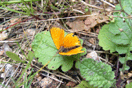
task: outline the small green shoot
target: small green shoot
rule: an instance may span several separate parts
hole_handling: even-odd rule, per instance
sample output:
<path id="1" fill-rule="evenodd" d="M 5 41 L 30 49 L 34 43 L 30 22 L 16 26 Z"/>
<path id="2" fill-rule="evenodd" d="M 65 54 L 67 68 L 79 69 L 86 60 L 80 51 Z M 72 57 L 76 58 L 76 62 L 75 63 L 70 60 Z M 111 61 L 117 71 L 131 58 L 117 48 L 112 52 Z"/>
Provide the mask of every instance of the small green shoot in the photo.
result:
<path id="1" fill-rule="evenodd" d="M 6 55 L 12 59 L 13 60 L 24 63 L 26 61 L 22 61 L 19 57 L 19 56 L 14 53 L 10 52 L 11 51 L 6 51 Z"/>
<path id="2" fill-rule="evenodd" d="M 29 60 L 28 64 L 27 65 L 23 71 L 22 72 L 20 76 L 15 83 L 15 86 L 19 86 L 19 87 L 25 83 L 26 82 L 24 82 L 20 84 L 17 83 L 20 81 L 24 74 L 27 70 L 28 69 L 31 67 L 32 66 L 30 66 L 34 56 L 33 52 L 30 51 L 28 54 L 28 56 L 27 60 Z M 35 76 L 31 76 L 30 79 L 31 79 Z"/>

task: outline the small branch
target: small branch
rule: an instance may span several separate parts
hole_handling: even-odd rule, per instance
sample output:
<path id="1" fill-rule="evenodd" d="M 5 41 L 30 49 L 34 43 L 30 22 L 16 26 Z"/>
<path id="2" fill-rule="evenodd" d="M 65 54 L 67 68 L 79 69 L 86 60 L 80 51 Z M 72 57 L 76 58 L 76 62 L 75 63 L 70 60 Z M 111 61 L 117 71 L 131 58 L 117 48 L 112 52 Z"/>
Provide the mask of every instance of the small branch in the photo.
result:
<path id="1" fill-rule="evenodd" d="M 31 19 L 33 19 L 33 16 L 32 18 L 26 19 L 22 21 L 19 21 L 13 24 L 1 31 L 0 32 L 1 33 L 6 30 L 22 22 L 25 22 Z"/>
<path id="2" fill-rule="evenodd" d="M 37 16 L 30 14 L 31 16 L 39 20 L 43 20 L 41 19 Z"/>
<path id="3" fill-rule="evenodd" d="M 115 75 L 115 79 L 117 79 L 119 70 L 119 57 L 117 60 L 117 63 Z"/>
<path id="4" fill-rule="evenodd" d="M 114 65 L 101 57 L 98 57 L 103 61 L 104 61 L 113 67 Z"/>
<path id="5" fill-rule="evenodd" d="M 39 20 L 43 20 L 41 19 L 37 16 L 30 14 L 32 17 L 24 20 L 23 21 L 19 21 L 13 24 L 1 31 L 0 32 L 1 33 L 6 30 L 12 27 L 13 26 L 14 26 L 22 22 L 25 22 L 29 20 L 34 18 Z"/>
<path id="6" fill-rule="evenodd" d="M 105 9 L 92 5 L 88 4 L 85 2 L 81 0 L 80 1 L 81 3 L 87 6 L 98 9 L 103 10 Z"/>
<path id="7" fill-rule="evenodd" d="M 4 88 L 6 88 L 9 83 L 11 79 L 15 74 L 20 66 L 20 64 L 19 64 L 15 71 L 14 70 L 14 74 L 13 72 L 10 77 L 6 83 Z"/>
<path id="8" fill-rule="evenodd" d="M 76 9 L 71 10 L 77 12 L 79 13 L 84 14 L 85 14 L 85 13 Z"/>
<path id="9" fill-rule="evenodd" d="M 76 80 L 75 80 L 72 78 L 62 73 L 59 73 L 63 75 L 61 75 L 47 71 L 47 70 L 42 69 L 41 71 L 48 72 L 46 73 L 52 74 L 58 77 L 68 80 L 72 81 L 76 83 L 77 83 Z M 37 69 L 41 69 L 40 68 L 32 63 L 32 66 L 36 67 Z"/>
<path id="10" fill-rule="evenodd" d="M 59 18 L 51 19 L 43 20 L 31 21 L 34 22 L 39 22 L 44 21 L 42 22 L 48 21 L 52 21 L 64 19 L 77 18 L 83 17 L 87 17 L 96 15 L 98 14 L 91 14 L 93 15 L 89 15 L 77 16 L 67 17 Z M 23 22 L 20 24 L 26 23 L 30 23 L 28 22 Z"/>
<path id="11" fill-rule="evenodd" d="M 0 43 L 9 43 L 16 42 L 18 41 L 0 41 Z"/>
<path id="12" fill-rule="evenodd" d="M 42 73 L 40 73 L 41 75 L 46 76 L 52 79 L 61 83 L 65 83 L 61 81 L 56 78 L 49 76 L 46 75 Z"/>
<path id="13" fill-rule="evenodd" d="M 113 7 L 114 9 L 115 7 L 115 6 L 108 2 L 103 0 L 100 0 L 103 2 Z"/>
<path id="14" fill-rule="evenodd" d="M 122 18 L 126 19 L 124 18 L 128 19 L 132 19 L 132 16 L 125 17 L 119 16 L 107 15 L 110 16 Z"/>

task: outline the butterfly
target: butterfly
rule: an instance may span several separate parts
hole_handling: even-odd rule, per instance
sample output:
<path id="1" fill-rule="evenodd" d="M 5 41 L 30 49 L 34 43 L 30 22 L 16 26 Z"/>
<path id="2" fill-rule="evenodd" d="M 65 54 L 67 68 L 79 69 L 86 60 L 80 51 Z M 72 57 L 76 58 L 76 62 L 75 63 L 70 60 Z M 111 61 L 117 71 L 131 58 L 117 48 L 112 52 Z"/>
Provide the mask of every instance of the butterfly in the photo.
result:
<path id="1" fill-rule="evenodd" d="M 65 34 L 64 30 L 57 27 L 53 27 L 50 29 L 50 33 L 54 43 L 57 49 L 58 49 L 58 53 L 61 55 L 68 55 L 66 56 L 74 55 L 79 53 L 83 53 L 85 51 L 82 51 L 82 47 L 78 37 L 74 35 L 72 34 L 74 33 L 70 33 L 65 36 L 64 34 Z"/>

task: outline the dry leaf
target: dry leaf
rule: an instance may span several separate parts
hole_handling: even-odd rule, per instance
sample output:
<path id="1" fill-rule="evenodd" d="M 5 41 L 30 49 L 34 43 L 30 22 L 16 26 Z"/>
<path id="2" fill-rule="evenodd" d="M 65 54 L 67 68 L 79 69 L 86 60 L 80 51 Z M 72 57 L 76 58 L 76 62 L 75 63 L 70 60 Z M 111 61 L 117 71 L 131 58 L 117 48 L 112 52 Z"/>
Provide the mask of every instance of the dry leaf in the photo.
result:
<path id="1" fill-rule="evenodd" d="M 71 81 L 67 83 L 66 86 L 74 87 L 76 84 L 77 83 Z"/>
<path id="2" fill-rule="evenodd" d="M 93 16 L 87 17 L 85 21 L 78 19 L 72 22 L 66 22 L 66 23 L 71 29 L 72 30 L 75 32 L 83 30 L 91 31 L 89 30 L 94 27 L 98 24 L 105 22 L 107 23 L 109 19 L 108 17 L 98 13 L 93 13 L 91 15 L 93 14 Z M 98 15 L 95 15 L 96 14 Z"/>
<path id="3" fill-rule="evenodd" d="M 75 32 L 83 30 L 86 30 L 87 28 L 87 27 L 84 23 L 84 22 L 79 19 L 78 19 L 73 22 L 66 22 L 66 23 L 71 29 L 72 30 Z"/>
<path id="4" fill-rule="evenodd" d="M 97 28 L 96 31 L 97 34 L 99 34 L 100 28 Z"/>
<path id="5" fill-rule="evenodd" d="M 12 24 L 16 22 L 21 21 L 21 19 L 19 18 L 13 18 L 15 19 L 11 19 L 10 22 Z"/>
<path id="6" fill-rule="evenodd" d="M 27 29 L 24 33 L 28 35 L 29 36 L 34 36 L 35 32 L 35 29 Z"/>
<path id="7" fill-rule="evenodd" d="M 8 36 L 6 32 L 5 34 L 4 30 L 1 34 L 0 32 L 0 41 L 1 41 L 7 38 Z"/>
<path id="8" fill-rule="evenodd" d="M 0 50 L 0 55 L 3 55 L 4 54 L 4 50 Z"/>
<path id="9" fill-rule="evenodd" d="M 90 38 L 88 41 L 92 44 L 95 45 L 95 39 L 94 38 Z"/>
<path id="10" fill-rule="evenodd" d="M 132 73 L 128 73 L 128 77 L 132 77 Z"/>
<path id="11" fill-rule="evenodd" d="M 95 13 L 92 14 L 96 14 L 98 15 L 94 15 L 86 18 L 85 22 L 84 22 L 88 29 L 95 27 L 96 25 L 101 23 L 106 22 L 106 24 L 109 19 L 108 17 L 101 14 Z"/>

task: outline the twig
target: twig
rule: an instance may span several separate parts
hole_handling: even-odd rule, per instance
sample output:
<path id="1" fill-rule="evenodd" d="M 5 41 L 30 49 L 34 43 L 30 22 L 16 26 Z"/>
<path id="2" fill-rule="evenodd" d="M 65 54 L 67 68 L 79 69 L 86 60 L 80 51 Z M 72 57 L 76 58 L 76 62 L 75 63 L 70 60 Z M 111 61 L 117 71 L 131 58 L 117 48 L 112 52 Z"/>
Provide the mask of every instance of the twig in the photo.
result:
<path id="1" fill-rule="evenodd" d="M 110 53 L 106 51 L 94 51 L 98 53 L 102 53 L 111 54 L 117 56 L 117 54 Z M 94 50 L 92 50 L 87 50 L 87 52 L 90 52 Z"/>
<path id="2" fill-rule="evenodd" d="M 31 19 L 33 19 L 33 16 L 32 18 L 26 19 L 23 21 L 19 21 L 11 25 L 4 29 L 5 30 L 0 31 L 2 34 L 2 31 L 4 31 L 18 24 L 22 22 L 25 22 Z"/>
<path id="3" fill-rule="evenodd" d="M 48 75 L 48 76 L 44 74 L 41 73 L 41 75 L 46 76 L 52 79 L 61 83 L 65 83 L 61 81 Z"/>
<path id="4" fill-rule="evenodd" d="M 43 2 L 44 4 L 43 0 L 41 0 L 41 6 L 43 9 Z"/>
<path id="5" fill-rule="evenodd" d="M 113 67 L 114 65 L 111 63 L 107 61 L 101 57 L 99 57 L 99 58 L 107 63 Z"/>
<path id="6" fill-rule="evenodd" d="M 20 65 L 21 64 L 19 64 L 15 71 L 14 70 L 14 74 L 13 72 L 12 74 L 7 82 L 8 83 L 6 83 L 4 88 L 6 88 L 6 87 L 11 79 L 14 75 L 18 69 Z"/>
<path id="7" fill-rule="evenodd" d="M 70 77 L 66 75 L 64 76 L 66 77 L 56 74 L 57 73 L 52 73 L 43 69 L 41 71 L 47 72 L 48 73 L 53 74 L 58 77 L 60 77 L 64 79 L 69 80 L 75 82 L 77 82 L 75 80 Z M 32 65 L 38 69 L 40 69 L 40 68 L 32 63 Z M 60 74 L 61 74 L 61 73 L 60 72 Z M 64 75 L 64 74 L 63 73 L 63 75 Z"/>
<path id="8" fill-rule="evenodd" d="M 51 19 L 43 20 L 31 21 L 34 22 L 39 22 L 44 21 L 42 22 L 49 21 L 53 21 L 63 19 L 64 19 L 77 18 L 84 17 L 93 16 L 98 14 L 91 14 L 93 15 L 89 15 L 77 16 L 67 17 L 59 18 Z M 19 24 L 27 23 L 31 23 L 29 22 L 23 22 L 21 23 Z"/>
<path id="9" fill-rule="evenodd" d="M 9 43 L 12 42 L 10 43 L 14 42 L 18 42 L 16 41 L 0 41 L 0 43 Z"/>
<path id="10" fill-rule="evenodd" d="M 103 2 L 113 7 L 114 9 L 115 7 L 115 6 L 108 2 L 103 0 L 100 0 Z"/>
<path id="11" fill-rule="evenodd" d="M 60 74 L 61 74 L 67 78 L 69 79 L 73 79 L 69 81 L 72 81 L 76 83 L 78 82 L 72 78 L 69 76 L 68 76 L 61 72 L 57 71 L 56 72 Z"/>
<path id="12" fill-rule="evenodd" d="M 60 82 L 56 88 L 60 88 L 61 82 Z M 62 78 L 61 81 L 63 80 Z"/>
<path id="13" fill-rule="evenodd" d="M 77 13 L 85 14 L 85 13 L 76 9 L 72 9 L 72 11 L 79 12 Z"/>
<path id="14" fill-rule="evenodd" d="M 30 14 L 31 16 L 39 20 L 43 20 L 37 16 L 36 16 L 32 14 Z"/>
<path id="15" fill-rule="evenodd" d="M 104 9 L 93 5 L 88 4 L 85 2 L 81 0 L 80 1 L 81 3 L 87 6 L 98 9 L 102 10 Z"/>
<path id="16" fill-rule="evenodd" d="M 115 75 L 115 79 L 117 79 L 119 70 L 119 57 L 117 60 L 117 63 Z"/>
<path id="17" fill-rule="evenodd" d="M 19 71 L 14 78 L 15 79 L 20 75 L 23 69 L 23 68 L 24 67 L 20 66 L 21 67 Z"/>
<path id="18" fill-rule="evenodd" d="M 125 17 L 119 16 L 107 15 L 110 16 L 122 18 L 126 19 L 124 18 L 128 19 L 132 19 L 132 16 Z"/>

